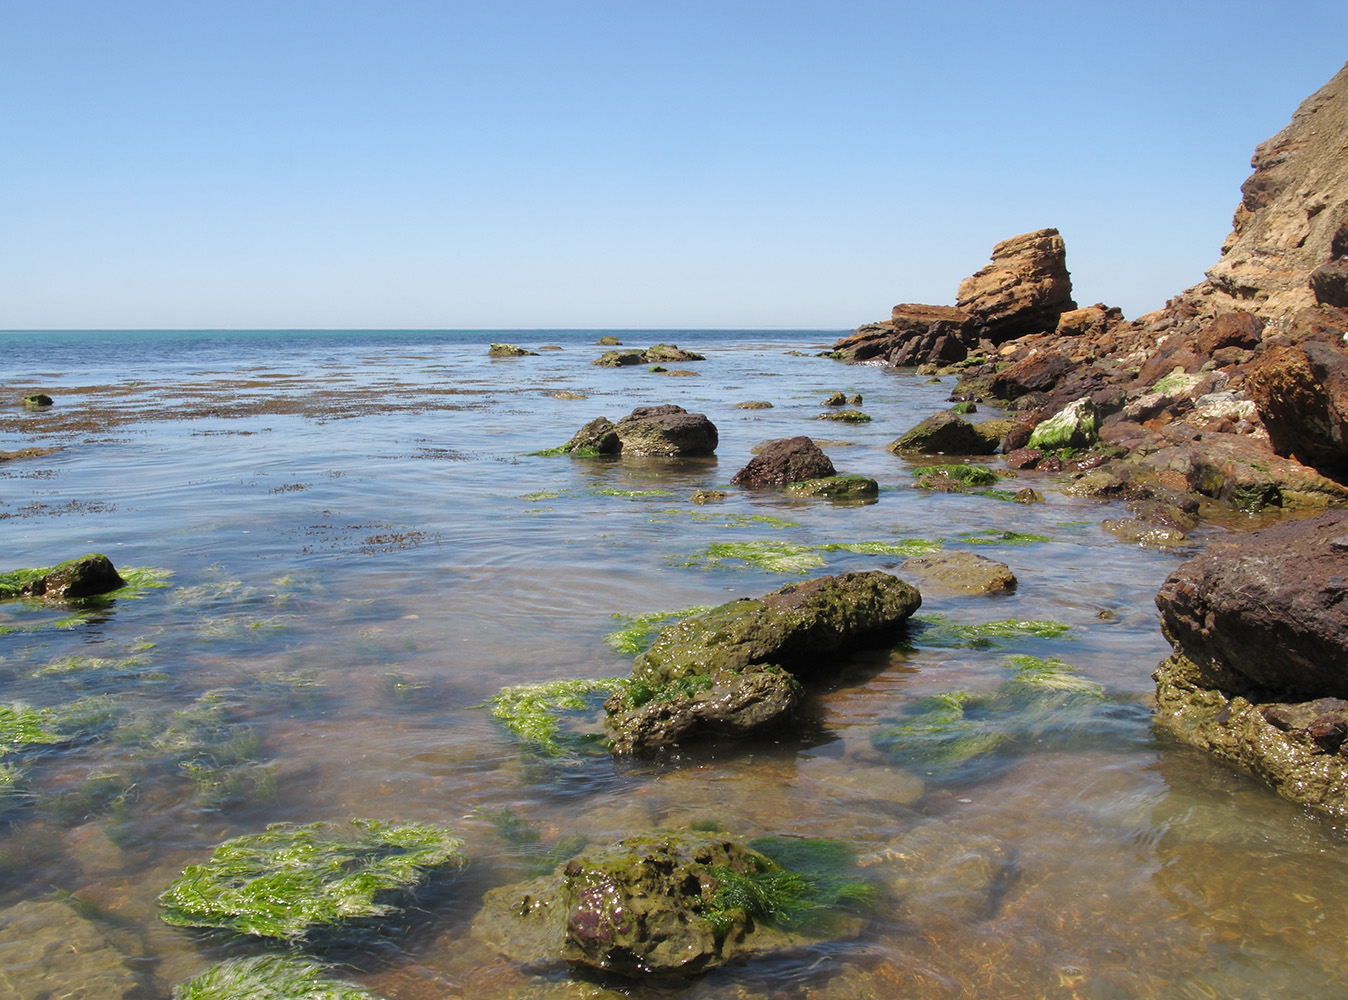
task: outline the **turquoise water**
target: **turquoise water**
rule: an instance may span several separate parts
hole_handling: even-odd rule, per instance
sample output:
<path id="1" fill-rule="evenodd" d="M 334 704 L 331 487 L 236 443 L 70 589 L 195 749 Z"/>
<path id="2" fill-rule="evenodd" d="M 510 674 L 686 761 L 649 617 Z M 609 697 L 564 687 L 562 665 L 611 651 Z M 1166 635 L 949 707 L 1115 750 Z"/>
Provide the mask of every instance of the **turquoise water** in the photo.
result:
<path id="1" fill-rule="evenodd" d="M 783 833 L 848 839 L 864 858 L 883 900 L 860 937 L 727 968 L 682 985 L 603 983 L 635 997 L 1327 997 L 1343 995 L 1348 874 L 1342 831 L 1150 727 L 1150 672 L 1166 652 L 1151 598 L 1181 557 L 1123 545 L 1098 526 L 1122 511 L 1063 493 L 1064 480 L 1021 476 L 1047 495 L 1039 506 L 912 490 L 910 467 L 883 446 L 944 403 L 952 383 L 816 357 L 836 332 L 614 331 L 631 348 L 672 342 L 707 355 L 690 378 L 592 366 L 599 332 L 212 332 L 0 333 L 0 451 L 55 447 L 51 454 L 0 463 L 1 569 L 50 564 L 89 551 L 167 574 L 166 583 L 65 628 L 51 608 L 0 604 L 0 701 L 53 709 L 81 702 L 103 713 L 80 740 L 0 757 L 20 772 L 0 819 L 0 962 L 13 996 L 40 996 L 70 981 L 98 996 L 155 997 L 239 947 L 162 925 L 155 897 L 219 841 L 279 821 L 428 820 L 460 831 L 474 863 L 371 954 L 343 955 L 344 973 L 388 998 L 593 996 L 592 982 L 562 967 L 518 968 L 468 931 L 483 891 L 520 878 L 528 866 L 489 818 L 508 808 L 547 843 L 576 834 L 600 843 L 655 827 L 710 820 L 747 837 Z M 1021 582 L 1000 598 L 926 595 L 921 613 L 963 623 L 1044 618 L 1071 626 L 1064 636 L 969 646 L 916 626 L 902 644 L 834 662 L 798 733 L 692 749 L 665 760 L 617 763 L 602 755 L 561 763 L 542 760 L 493 721 L 484 703 L 504 684 L 626 674 L 631 660 L 604 640 L 628 616 L 759 595 L 801 576 L 706 556 L 717 542 L 785 542 L 830 571 L 898 568 L 902 556 L 819 549 L 828 543 L 938 540 L 1007 562 Z M 992 751 L 960 763 L 932 759 L 892 735 L 926 697 L 956 691 L 988 696 L 1006 682 L 1013 656 L 1059 657 L 1105 693 L 1091 711 L 977 720 L 1000 739 Z M 668 401 L 711 417 L 721 440 L 715 459 L 575 461 L 527 454 L 562 443 L 586 421 Z M 839 470 L 876 477 L 883 489 L 875 505 L 841 506 L 728 487 L 758 441 L 801 433 L 820 439 Z M 821 400 L 833 390 L 862 394 L 869 424 L 820 421 Z M 34 952 L 44 926 L 59 941 L 74 928 L 102 945 Z M 488 359 L 491 341 L 561 348 L 518 359 Z M 57 399 L 47 412 L 6 404 L 38 390 Z M 727 489 L 721 504 L 693 504 L 695 489 Z M 1046 540 L 980 545 L 1009 530 Z"/>

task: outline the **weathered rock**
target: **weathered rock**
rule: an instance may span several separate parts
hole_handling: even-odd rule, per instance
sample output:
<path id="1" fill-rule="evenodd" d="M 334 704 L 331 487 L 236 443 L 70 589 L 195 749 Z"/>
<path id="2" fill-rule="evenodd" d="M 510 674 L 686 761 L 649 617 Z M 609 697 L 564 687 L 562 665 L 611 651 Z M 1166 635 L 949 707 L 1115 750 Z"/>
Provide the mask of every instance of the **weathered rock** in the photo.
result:
<path id="1" fill-rule="evenodd" d="M 858 362 L 881 358 L 896 366 L 918 365 L 933 361 L 953 362 L 962 360 L 968 355 L 967 331 L 971 318 L 969 314 L 953 307 L 915 304 L 894 305 L 890 321 L 862 326 L 853 334 L 838 341 L 834 346 L 835 356 L 844 361 Z"/>
<path id="2" fill-rule="evenodd" d="M 1309 282 L 1317 302 L 1326 305 L 1348 309 L 1348 259 L 1340 258 L 1321 265 L 1310 273 Z"/>
<path id="3" fill-rule="evenodd" d="M 1016 578 L 1007 565 L 977 554 L 961 550 L 952 550 L 914 557 L 905 561 L 900 568 L 905 575 L 916 577 L 924 586 L 953 593 L 1004 593 L 1016 589 Z"/>
<path id="4" fill-rule="evenodd" d="M 732 477 L 732 484 L 749 488 L 762 488 L 834 476 L 837 472 L 830 459 L 809 437 L 801 435 L 792 438 L 772 440 L 761 445 L 747 464 Z"/>
<path id="5" fill-rule="evenodd" d="M 957 293 L 957 307 L 973 316 L 977 335 L 998 343 L 1031 333 L 1053 331 L 1063 313 L 1077 308 L 1071 297 L 1071 280 L 1065 262 L 1065 246 L 1057 229 L 1041 229 L 999 242 L 992 251 L 992 263 L 960 283 Z"/>
<path id="6" fill-rule="evenodd" d="M 706 360 L 704 356 L 693 352 L 682 349 L 672 344 L 657 344 L 646 350 L 643 355 L 644 361 L 648 363 L 681 363 Z"/>
<path id="7" fill-rule="evenodd" d="M 713 454 L 718 443 L 718 434 L 715 425 L 703 414 L 690 413 L 677 405 L 667 404 L 662 406 L 638 407 L 616 424 L 614 430 L 621 442 L 623 455 L 648 456 L 699 456 Z"/>
<path id="8" fill-rule="evenodd" d="M 0 597 L 41 597 L 53 600 L 77 600 L 109 593 L 126 586 L 126 582 L 117 572 L 110 560 L 104 555 L 94 553 L 41 570 L 21 570 L 0 576 Z"/>
<path id="9" fill-rule="evenodd" d="M 886 447 L 891 453 L 916 452 L 931 454 L 992 454 L 996 447 L 994 442 L 990 447 L 988 440 L 972 425 L 953 412 L 942 411 L 924 420 L 906 432 Z"/>
<path id="10" fill-rule="evenodd" d="M 992 396 L 999 399 L 1014 400 L 1032 393 L 1047 393 L 1056 387 L 1060 380 L 1073 370 L 1074 365 L 1065 354 L 1054 352 L 1038 352 L 1012 364 L 992 378 L 989 391 Z"/>
<path id="11" fill-rule="evenodd" d="M 1164 525 L 1160 525 L 1137 518 L 1109 519 L 1102 522 L 1101 527 L 1124 542 L 1147 548 L 1152 548 L 1165 551 L 1173 550 L 1186 544 L 1187 536 L 1182 530 Z"/>
<path id="12" fill-rule="evenodd" d="M 1265 324 L 1263 319 L 1243 310 L 1233 310 L 1221 314 L 1199 330 L 1197 344 L 1200 354 L 1211 355 L 1220 349 L 1233 347 L 1247 349 L 1256 347 Z"/>
<path id="13" fill-rule="evenodd" d="M 1240 695 L 1274 692 L 1283 697 L 1348 697 L 1348 512 L 1334 512 L 1306 520 L 1289 522 L 1226 541 L 1213 541 L 1203 554 L 1181 565 L 1169 576 L 1157 596 L 1164 631 L 1174 646 L 1199 667 L 1209 684 Z"/>
<path id="14" fill-rule="evenodd" d="M 595 342 L 599 346 L 622 346 L 622 342 L 619 338 L 609 335 L 602 336 Z"/>
<path id="15" fill-rule="evenodd" d="M 1344 253 L 1335 251 L 1334 241 L 1348 217 L 1348 172 L 1344 168 L 1343 136 L 1348 133 L 1348 69 L 1346 65 L 1323 87 L 1300 105 L 1287 127 L 1257 147 L 1251 164 L 1255 171 L 1242 186 L 1243 199 L 1233 219 L 1233 230 L 1223 246 L 1221 260 L 1207 272 L 1210 282 L 1219 290 L 1243 302 L 1262 316 L 1274 318 L 1313 304 L 1317 299 L 1309 278 L 1315 269 Z"/>
<path id="16" fill-rule="evenodd" d="M 1108 307 L 1101 303 L 1090 306 L 1067 311 L 1061 314 L 1055 332 L 1056 336 L 1066 337 L 1097 336 L 1105 332 L 1112 324 L 1122 322 L 1123 318 L 1122 311 L 1116 307 Z"/>
<path id="17" fill-rule="evenodd" d="M 735 404 L 734 408 L 739 409 L 753 410 L 774 408 L 770 401 L 754 400 L 744 401 Z"/>
<path id="18" fill-rule="evenodd" d="M 611 351 L 605 353 L 591 362 L 594 365 L 604 367 L 617 367 L 634 366 L 646 363 L 644 352 L 630 351 Z"/>
<path id="19" fill-rule="evenodd" d="M 1293 457 L 1305 464 L 1340 473 L 1348 471 L 1348 350 L 1322 342 L 1307 342 L 1297 346 L 1280 347 L 1267 352 L 1246 375 L 1246 387 L 1259 412 L 1274 449 L 1278 454 Z"/>
<path id="20" fill-rule="evenodd" d="M 823 406 L 841 407 L 847 404 L 847 399 L 846 394 L 840 391 L 835 391 L 828 396 L 822 403 Z"/>
<path id="21" fill-rule="evenodd" d="M 804 480 L 788 485 L 787 490 L 791 495 L 806 497 L 825 497 L 833 500 L 864 501 L 874 500 L 879 494 L 879 486 L 877 480 L 858 475 L 838 475 L 821 478 Z"/>
<path id="22" fill-rule="evenodd" d="M 512 344 L 500 343 L 495 343 L 490 345 L 488 353 L 489 357 L 498 358 L 518 357 L 527 356 L 537 356 L 537 352 L 532 352 Z"/>
<path id="23" fill-rule="evenodd" d="M 1067 449 L 1087 449 L 1097 442 L 1100 423 L 1099 412 L 1089 397 L 1084 397 L 1073 402 L 1053 416 L 1037 425 L 1031 434 L 1028 444 L 1029 448 L 1045 451 Z"/>
<path id="24" fill-rule="evenodd" d="M 728 495 L 725 491 L 700 489 L 695 491 L 691 497 L 692 501 L 700 505 L 708 503 L 714 503 L 722 501 L 726 499 Z"/>
<path id="25" fill-rule="evenodd" d="M 1200 441 L 1169 446 L 1132 458 L 1132 462 L 1161 476 L 1175 478 L 1185 489 L 1208 496 L 1242 510 L 1257 511 L 1267 507 L 1290 509 L 1321 509 L 1348 503 L 1348 488 L 1292 460 L 1276 456 L 1267 443 L 1244 435 L 1224 433 L 1205 433 Z"/>
<path id="26" fill-rule="evenodd" d="M 844 409 L 842 410 L 831 410 L 820 414 L 819 419 L 829 420 L 853 423 L 866 423 L 872 420 L 871 416 L 859 410 L 853 409 Z"/>
<path id="27" fill-rule="evenodd" d="M 474 936 L 518 963 L 532 965 L 562 961 L 634 978 L 685 976 L 697 974 L 751 954 L 800 946 L 820 935 L 775 925 L 771 916 L 736 892 L 739 887 L 760 885 L 763 874 L 789 871 L 761 852 L 728 839 L 705 833 L 662 832 L 625 838 L 613 844 L 589 848 L 546 877 L 489 891 L 471 929 Z M 855 933 L 859 920 L 837 921 L 831 933 Z M 827 894 L 807 881 L 818 898 L 808 902 L 827 909 Z"/>
<path id="28" fill-rule="evenodd" d="M 614 454 L 621 450 L 622 444 L 615 430 L 615 425 L 605 417 L 599 417 L 585 424 L 564 447 L 567 452 L 582 457 L 595 454 Z"/>

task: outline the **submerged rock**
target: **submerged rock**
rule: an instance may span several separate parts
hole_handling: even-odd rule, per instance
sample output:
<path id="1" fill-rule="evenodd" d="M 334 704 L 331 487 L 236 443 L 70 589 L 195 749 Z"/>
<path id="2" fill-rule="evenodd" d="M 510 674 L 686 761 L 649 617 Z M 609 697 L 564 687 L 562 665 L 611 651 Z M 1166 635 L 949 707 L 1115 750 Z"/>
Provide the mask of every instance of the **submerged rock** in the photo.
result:
<path id="1" fill-rule="evenodd" d="M 967 421 L 951 411 L 942 411 L 922 421 L 887 446 L 891 453 L 913 452 L 974 455 L 991 454 L 996 450 L 996 442 L 991 443 Z"/>
<path id="2" fill-rule="evenodd" d="M 53 398 L 44 393 L 37 393 L 23 397 L 22 401 L 24 405 L 30 408 L 45 408 L 53 405 Z"/>
<path id="3" fill-rule="evenodd" d="M 1348 513 L 1339 512 L 1279 525 L 1231 541 L 1211 543 L 1204 553 L 1175 569 L 1157 595 L 1163 629 L 1176 652 L 1156 669 L 1158 720 L 1183 738 L 1257 774 L 1286 797 L 1337 815 L 1348 815 L 1348 759 L 1341 733 L 1348 733 L 1348 714 L 1341 700 L 1348 697 Z"/>
<path id="4" fill-rule="evenodd" d="M 879 494 L 879 485 L 877 481 L 868 477 L 853 474 L 829 476 L 822 478 L 805 480 L 789 484 L 786 491 L 792 495 L 807 497 L 824 497 L 835 500 L 858 501 L 874 500 Z"/>
<path id="5" fill-rule="evenodd" d="M 732 477 L 732 484 L 749 488 L 763 488 L 834 476 L 837 471 L 828 457 L 810 437 L 802 436 L 768 441 L 759 446 L 750 461 Z"/>
<path id="6" fill-rule="evenodd" d="M 126 582 L 117 572 L 110 560 L 104 555 L 94 553 L 47 568 L 14 570 L 0 575 L 0 599 L 19 597 L 42 597 L 54 600 L 75 600 L 109 593 L 126 586 Z"/>
<path id="7" fill-rule="evenodd" d="M 872 898 L 873 889 L 855 873 L 851 851 L 840 842 L 770 837 L 747 846 L 711 833 L 663 832 L 633 837 L 586 850 L 541 879 L 489 891 L 472 926 L 472 935 L 518 963 L 534 965 L 561 961 L 634 978 L 689 976 L 753 954 L 856 932 L 860 922 L 845 911 Z"/>
<path id="8" fill-rule="evenodd" d="M 134 960 L 140 958 L 144 948 L 139 939 L 84 918 L 75 910 L 77 906 L 55 901 L 25 901 L 0 911 L 0 995 L 13 1000 L 46 1000 L 57 997 L 73 1000 L 106 1000 L 147 995 L 148 984 L 133 970 Z"/>
<path id="9" fill-rule="evenodd" d="M 901 566 L 902 572 L 917 578 L 925 584 L 934 584 L 936 589 L 959 593 L 1005 593 L 1015 589 L 1017 580 L 1007 565 L 980 555 L 961 550 L 951 550 L 907 559 Z"/>
<path id="10" fill-rule="evenodd" d="M 622 454 L 640 456 L 700 456 L 713 454 L 719 441 L 716 426 L 703 414 L 689 413 L 680 406 L 669 404 L 661 406 L 638 407 L 616 424 L 614 430 L 621 442 Z"/>
<path id="11" fill-rule="evenodd" d="M 685 619 L 663 630 L 650 648 L 636 659 L 628 686 L 607 701 L 607 727 L 615 754 L 633 754 L 662 749 L 703 732 L 747 734 L 778 725 L 790 717 L 801 699 L 800 681 L 833 661 L 827 655 L 864 647 L 894 636 L 922 601 L 917 589 L 889 574 L 872 571 L 820 578 L 786 586 L 760 599 L 741 599 Z"/>

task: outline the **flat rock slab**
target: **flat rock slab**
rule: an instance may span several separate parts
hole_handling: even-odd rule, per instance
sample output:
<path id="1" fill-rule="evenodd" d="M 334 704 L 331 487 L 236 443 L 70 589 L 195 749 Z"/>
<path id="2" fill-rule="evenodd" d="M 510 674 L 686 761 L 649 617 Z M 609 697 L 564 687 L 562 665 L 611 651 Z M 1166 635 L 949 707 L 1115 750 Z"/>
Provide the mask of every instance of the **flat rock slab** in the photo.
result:
<path id="1" fill-rule="evenodd" d="M 1017 581 L 1008 565 L 971 552 L 956 550 L 909 558 L 900 567 L 905 574 L 918 578 L 924 586 L 933 590 L 965 594 L 987 594 L 1006 593 L 1015 589 Z"/>

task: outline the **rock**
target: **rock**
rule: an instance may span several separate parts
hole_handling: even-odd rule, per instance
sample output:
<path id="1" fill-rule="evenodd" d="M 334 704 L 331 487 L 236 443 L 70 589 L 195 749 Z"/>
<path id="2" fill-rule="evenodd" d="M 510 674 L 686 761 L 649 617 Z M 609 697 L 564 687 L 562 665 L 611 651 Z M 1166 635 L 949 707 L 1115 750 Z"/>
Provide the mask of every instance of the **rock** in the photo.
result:
<path id="1" fill-rule="evenodd" d="M 1100 418 L 1097 408 L 1089 397 L 1084 397 L 1073 402 L 1055 415 L 1037 425 L 1031 434 L 1028 444 L 1029 448 L 1044 451 L 1056 451 L 1069 448 L 1079 450 L 1089 448 L 1098 441 Z"/>
<path id="2" fill-rule="evenodd" d="M 516 963 L 531 965 L 558 960 L 632 978 L 686 976 L 698 974 L 755 953 L 801 946 L 818 937 L 774 897 L 774 884 L 786 874 L 806 895 L 791 902 L 813 917 L 839 905 L 836 897 L 865 883 L 822 878 L 796 864 L 786 867 L 769 853 L 782 843 L 794 855 L 838 853 L 833 842 L 790 838 L 764 838 L 761 851 L 715 834 L 667 831 L 625 838 L 613 844 L 591 847 L 557 868 L 550 876 L 489 891 L 471 929 L 474 937 L 500 951 Z M 823 934 L 856 933 L 859 920 L 839 920 Z"/>
<path id="3" fill-rule="evenodd" d="M 644 351 L 643 358 L 646 363 L 682 363 L 705 360 L 705 356 L 679 348 L 672 344 L 658 344 Z"/>
<path id="4" fill-rule="evenodd" d="M 594 365 L 604 367 L 619 367 L 640 365 L 646 363 L 644 353 L 631 351 L 609 351 L 590 362 Z"/>
<path id="5" fill-rule="evenodd" d="M 495 343 L 490 345 L 488 357 L 501 358 L 531 356 L 537 356 L 537 352 L 529 351 L 512 344 L 499 343 Z"/>
<path id="6" fill-rule="evenodd" d="M 989 391 L 992 396 L 999 399 L 1014 400 L 1032 393 L 1046 393 L 1055 388 L 1060 380 L 1075 368 L 1067 355 L 1054 352 L 1038 352 L 1010 365 L 992 379 Z"/>
<path id="7" fill-rule="evenodd" d="M 1036 449 L 1023 447 L 1014 449 L 1006 454 L 1005 459 L 1006 468 L 1015 470 L 1033 469 L 1043 457 L 1043 453 Z"/>
<path id="8" fill-rule="evenodd" d="M 924 420 L 906 432 L 886 447 L 891 453 L 916 452 L 931 454 L 992 454 L 996 446 L 989 447 L 988 441 L 967 421 L 951 411 L 942 411 Z"/>
<path id="9" fill-rule="evenodd" d="M 834 347 L 834 356 L 844 361 L 859 362 L 879 358 L 897 366 L 919 365 L 932 361 L 956 362 L 967 357 L 966 332 L 971 319 L 969 314 L 953 307 L 912 304 L 894 305 L 890 321 L 862 326 L 853 334 L 838 341 Z"/>
<path id="10" fill-rule="evenodd" d="M 1292 457 L 1305 464 L 1341 474 L 1348 472 L 1348 350 L 1321 342 L 1308 342 L 1297 346 L 1279 347 L 1268 352 L 1247 372 L 1245 384 L 1265 427 L 1274 450 L 1280 455 Z"/>
<path id="11" fill-rule="evenodd" d="M 957 308 L 972 315 L 976 335 L 998 344 L 1027 334 L 1055 330 L 1063 312 L 1077 309 L 1071 297 L 1071 280 L 1065 262 L 1065 246 L 1057 229 L 1041 229 L 999 242 L 992 251 L 992 263 L 960 283 L 957 292 Z"/>
<path id="12" fill-rule="evenodd" d="M 579 400 L 588 398 L 586 394 L 565 390 L 560 390 L 552 393 L 553 398 L 568 400 Z"/>
<path id="13" fill-rule="evenodd" d="M 835 391 L 826 398 L 821 405 L 825 406 L 840 407 L 846 405 L 847 399 L 846 394 L 840 391 Z"/>
<path id="14" fill-rule="evenodd" d="M 1056 337 L 1069 337 L 1094 336 L 1104 333 L 1111 324 L 1122 322 L 1123 318 L 1121 309 L 1105 306 L 1102 302 L 1092 306 L 1066 311 L 1060 315 L 1055 332 Z"/>
<path id="15" fill-rule="evenodd" d="M 148 985 L 134 969 L 143 951 L 142 943 L 127 933 L 99 925 L 78 915 L 75 905 L 53 901 L 23 901 L 0 912 L 0 994 L 13 1000 L 46 1000 L 57 997 L 73 1000 L 106 1000 L 147 995 Z"/>
<path id="16" fill-rule="evenodd" d="M 1321 265 L 1310 273 L 1309 282 L 1317 302 L 1340 308 L 1348 309 L 1348 259 L 1340 258 Z"/>
<path id="17" fill-rule="evenodd" d="M 1044 502 L 1044 497 L 1042 493 L 1030 487 L 1025 487 L 1014 493 L 1013 498 L 1014 502 L 1024 504 L 1039 503 Z"/>
<path id="18" fill-rule="evenodd" d="M 1187 536 L 1183 531 L 1176 528 L 1155 524 L 1137 518 L 1104 520 L 1101 524 L 1102 528 L 1125 542 L 1143 547 L 1167 551 L 1181 547 L 1187 543 Z"/>
<path id="19" fill-rule="evenodd" d="M 856 423 L 870 422 L 873 418 L 864 412 L 854 409 L 844 409 L 819 414 L 819 419 Z"/>
<path id="20" fill-rule="evenodd" d="M 53 398 L 44 393 L 37 393 L 23 397 L 22 401 L 24 405 L 30 408 L 45 408 L 53 405 Z"/>
<path id="21" fill-rule="evenodd" d="M 1243 200 L 1236 210 L 1232 231 L 1223 245 L 1221 260 L 1206 273 L 1213 286 L 1267 318 L 1284 316 L 1317 302 L 1310 276 L 1319 267 L 1345 254 L 1335 251 L 1335 241 L 1348 217 L 1348 172 L 1344 168 L 1343 136 L 1348 133 L 1348 69 L 1346 65 L 1323 87 L 1300 105 L 1286 128 L 1257 147 L 1251 164 L 1255 171 L 1242 186 Z"/>
<path id="22" fill-rule="evenodd" d="M 734 408 L 739 409 L 753 410 L 773 408 L 773 404 L 768 401 L 750 400 L 752 401 L 745 401 L 735 404 Z"/>
<path id="23" fill-rule="evenodd" d="M 704 415 L 691 413 L 676 405 L 668 404 L 663 406 L 638 407 L 616 424 L 614 430 L 622 445 L 621 451 L 624 455 L 645 456 L 700 456 L 713 454 L 718 443 L 717 427 Z"/>
<path id="24" fill-rule="evenodd" d="M 648 650 L 636 658 L 630 684 L 606 701 L 606 725 L 614 752 L 621 755 L 655 752 L 705 732 L 744 735 L 780 725 L 792 716 L 801 698 L 800 679 L 834 661 L 833 655 L 892 638 L 922 602 L 916 589 L 888 574 L 876 571 L 819 578 L 787 586 L 760 599 L 741 599 L 685 619 L 663 630 Z"/>
<path id="25" fill-rule="evenodd" d="M 1012 873 L 1013 860 L 995 837 L 970 833 L 955 823 L 928 823 L 918 827 L 872 858 L 863 859 L 863 864 L 876 864 L 875 870 L 892 891 L 898 895 L 906 918 L 922 928 L 956 928 L 993 915 L 1003 886 Z"/>
<path id="26" fill-rule="evenodd" d="M 602 336 L 596 341 L 596 345 L 601 346 L 622 346 L 622 341 L 617 337 L 606 335 L 607 336 Z"/>
<path id="27" fill-rule="evenodd" d="M 565 451 L 578 457 L 606 454 L 615 454 L 621 450 L 622 444 L 615 430 L 615 425 L 605 417 L 599 417 L 585 424 L 564 447 Z"/>
<path id="28" fill-rule="evenodd" d="M 846 401 L 847 405 L 852 406 L 859 406 L 863 405 L 863 398 L 861 394 L 857 393 L 848 397 Z"/>
<path id="29" fill-rule="evenodd" d="M 876 480 L 858 475 L 837 475 L 823 478 L 809 479 L 788 484 L 787 492 L 793 496 L 812 497 L 825 497 L 830 499 L 851 501 L 872 500 L 878 496 L 879 486 Z"/>
<path id="30" fill-rule="evenodd" d="M 714 503 L 722 501 L 726 499 L 728 495 L 725 491 L 717 490 L 705 490 L 701 489 L 695 491 L 691 497 L 692 502 L 699 504 Z"/>
<path id="31" fill-rule="evenodd" d="M 1130 459 L 1133 463 L 1160 476 L 1177 478 L 1189 490 L 1215 499 L 1238 509 L 1254 512 L 1269 506 L 1290 509 L 1321 509 L 1348 503 L 1348 489 L 1297 462 L 1275 455 L 1267 443 L 1244 435 L 1225 433 L 1205 433 L 1200 442 L 1167 446 Z"/>
<path id="32" fill-rule="evenodd" d="M 803 435 L 791 438 L 772 440 L 759 447 L 757 454 L 730 480 L 735 485 L 750 488 L 762 488 L 834 476 L 837 470 L 826 454 L 808 437 Z"/>
<path id="33" fill-rule="evenodd" d="M 926 586 L 934 585 L 935 589 L 955 593 L 983 594 L 1004 593 L 1014 590 L 1017 582 L 1014 575 L 1006 564 L 964 550 L 953 550 L 914 557 L 905 561 L 900 568 L 905 575 L 914 576 Z"/>
<path id="34" fill-rule="evenodd" d="M 1268 691 L 1301 698 L 1348 697 L 1348 512 L 1333 512 L 1310 519 L 1288 522 L 1231 540 L 1211 542 L 1203 554 L 1181 565 L 1167 579 L 1156 598 L 1165 634 L 1178 651 L 1198 666 L 1212 685 L 1243 696 Z"/>
<path id="35" fill-rule="evenodd" d="M 94 553 L 47 568 L 14 571 L 0 575 L 0 599 L 18 597 L 41 597 L 52 600 L 77 600 L 109 593 L 126 586 L 126 582 L 117 572 L 110 560 L 104 555 Z"/>
<path id="36" fill-rule="evenodd" d="M 1233 310 L 1222 313 L 1199 331 L 1197 344 L 1200 354 L 1211 355 L 1224 348 L 1253 348 L 1257 345 L 1265 323 L 1263 319 L 1243 310 Z"/>

